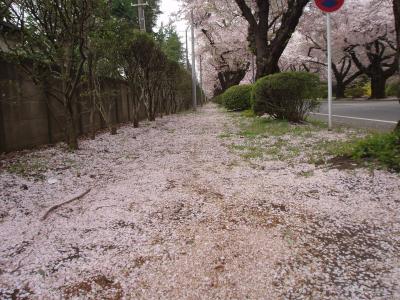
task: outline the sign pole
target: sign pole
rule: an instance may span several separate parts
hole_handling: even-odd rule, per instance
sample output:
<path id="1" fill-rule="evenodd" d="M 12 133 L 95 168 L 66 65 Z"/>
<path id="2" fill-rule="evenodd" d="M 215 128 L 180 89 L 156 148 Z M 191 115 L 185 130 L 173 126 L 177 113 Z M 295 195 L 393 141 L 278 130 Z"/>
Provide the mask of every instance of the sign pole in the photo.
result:
<path id="1" fill-rule="evenodd" d="M 194 25 L 194 20 L 193 9 L 191 12 L 191 24 L 192 52 L 192 100 L 193 111 L 196 111 L 197 105 L 197 95 L 196 72 L 195 53 L 195 44 Z"/>
<path id="2" fill-rule="evenodd" d="M 326 13 L 327 33 L 327 41 L 328 61 L 328 116 L 329 114 L 328 121 L 328 130 L 332 130 L 332 62 L 331 41 L 331 28 L 330 17 L 330 13 Z"/>
<path id="3" fill-rule="evenodd" d="M 332 129 L 332 61 L 331 38 L 331 30 L 330 13 L 334 12 L 340 9 L 343 5 L 345 0 L 315 0 L 316 6 L 326 14 L 327 34 L 327 48 L 328 56 L 327 54 L 328 72 L 328 130 L 331 131 Z"/>

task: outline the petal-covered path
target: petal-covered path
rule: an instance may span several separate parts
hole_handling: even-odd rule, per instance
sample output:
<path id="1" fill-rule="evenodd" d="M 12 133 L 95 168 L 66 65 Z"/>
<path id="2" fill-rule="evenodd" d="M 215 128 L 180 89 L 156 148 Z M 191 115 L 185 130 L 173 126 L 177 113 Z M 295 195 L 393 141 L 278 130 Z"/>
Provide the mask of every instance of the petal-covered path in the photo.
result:
<path id="1" fill-rule="evenodd" d="M 226 130 L 235 133 L 238 129 L 231 116 L 210 103 L 196 113 L 168 116 L 137 129 L 128 125 L 120 128 L 117 135 L 102 134 L 94 140 L 81 140 L 81 149 L 73 153 L 64 151 L 62 146 L 13 154 L 3 158 L 0 174 L 0 299 L 9 299 L 237 299 L 395 299 L 400 297 L 400 176 L 384 171 L 373 171 L 365 169 L 341 170 L 301 163 L 296 164 L 264 158 L 244 159 L 229 147 L 229 143 L 243 139 L 237 134 L 227 138 L 220 138 Z M 50 207 L 79 195 L 90 188 L 90 192 L 83 197 L 54 210 L 42 221 L 43 216 Z"/>

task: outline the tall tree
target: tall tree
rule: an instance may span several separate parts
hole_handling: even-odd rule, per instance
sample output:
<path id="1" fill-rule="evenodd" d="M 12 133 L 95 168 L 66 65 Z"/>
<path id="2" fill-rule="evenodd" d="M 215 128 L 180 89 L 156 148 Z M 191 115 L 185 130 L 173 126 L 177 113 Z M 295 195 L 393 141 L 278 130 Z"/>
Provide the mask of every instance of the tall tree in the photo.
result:
<path id="1" fill-rule="evenodd" d="M 6 21 L 6 22 L 10 21 L 11 13 L 12 8 L 11 7 L 13 0 L 3 0 L 1 1 L 0 2 L 0 22 L 2 21 Z"/>
<path id="2" fill-rule="evenodd" d="M 325 16 L 314 4 L 305 13 L 298 26 L 298 33 L 301 34 L 300 39 L 292 39 L 289 45 L 295 41 L 299 50 L 303 56 L 303 60 L 300 60 L 308 66 L 315 66 L 310 69 L 321 67 L 321 71 L 325 73 L 327 68 L 327 48 Z M 346 46 L 345 41 L 345 37 L 343 34 L 347 29 L 343 24 L 350 12 L 345 9 L 342 9 L 334 15 L 331 21 L 331 37 L 333 46 L 332 49 L 332 69 L 336 85 L 336 98 L 345 98 L 345 89 L 355 80 L 359 77 L 362 73 L 356 66 L 351 57 L 345 50 Z"/>
<path id="3" fill-rule="evenodd" d="M 400 60 L 400 0 L 393 0 L 393 9 L 395 24 L 396 35 L 397 47 L 397 52 L 398 60 Z M 400 68 L 400 65 L 397 67 Z M 400 72 L 400 70 L 397 71 Z"/>
<path id="4" fill-rule="evenodd" d="M 176 62 L 181 63 L 183 62 L 183 46 L 177 33 L 176 29 L 171 23 L 165 26 L 161 25 L 158 31 L 155 35 L 155 37 L 161 48 L 167 57 L 169 59 Z"/>
<path id="5" fill-rule="evenodd" d="M 395 74 L 398 67 L 399 59 L 397 55 L 395 31 L 391 5 L 384 1 L 378 3 L 373 0 L 352 0 L 347 3 L 348 15 L 351 11 L 359 13 L 360 18 L 354 18 L 347 15 L 346 22 L 342 22 L 345 26 L 347 37 L 345 41 L 347 45 L 347 50 L 358 69 L 368 76 L 371 80 L 372 98 L 380 99 L 385 97 L 385 88 L 387 79 Z"/>
<path id="6" fill-rule="evenodd" d="M 38 1 L 34 0 L 13 0 L 12 19 L 18 22 L 20 33 L 20 41 L 9 50 L 32 77 L 35 83 L 41 86 L 47 94 L 61 103 L 64 109 L 64 120 L 66 135 L 66 141 L 71 149 L 77 149 L 78 145 L 76 128 L 77 108 L 77 101 L 76 92 L 82 76 L 86 56 L 84 52 L 91 9 L 95 3 L 91 0 L 64 0 L 60 6 L 59 1 L 47 0 Z M 50 84 L 50 76 L 59 80 L 60 85 Z"/>
<path id="7" fill-rule="evenodd" d="M 257 79 L 266 75 L 279 72 L 278 62 L 286 46 L 297 26 L 302 15 L 304 8 L 309 2 L 309 0 L 293 0 L 281 1 L 259 0 L 252 0 L 250 4 L 243 0 L 235 0 L 243 16 L 248 21 L 248 40 L 251 48 L 256 56 L 256 64 L 257 68 L 256 75 Z"/>
<path id="8" fill-rule="evenodd" d="M 116 134 L 116 127 L 113 123 L 112 110 L 115 104 L 109 96 L 110 93 L 105 93 L 101 83 L 101 78 L 110 78 L 123 79 L 118 69 L 119 65 L 115 55 L 121 45 L 121 40 L 119 37 L 121 33 L 132 29 L 124 22 L 119 19 L 111 17 L 110 3 L 106 0 L 98 0 L 97 5 L 91 14 L 89 25 L 88 35 L 86 39 L 85 50 L 87 58 L 85 71 L 87 75 L 87 80 L 88 92 L 90 100 L 89 108 L 90 112 L 90 136 L 94 140 L 96 131 L 95 116 L 96 112 L 98 113 L 109 129 L 111 134 Z"/>
<path id="9" fill-rule="evenodd" d="M 232 0 L 229 1 L 223 0 L 197 1 L 185 0 L 185 5 L 186 19 L 191 20 L 192 11 L 197 33 L 196 39 L 197 43 L 197 54 L 202 57 L 202 61 L 204 78 L 203 83 L 211 94 L 217 95 L 223 92 L 230 87 L 238 84 L 244 79 L 249 67 L 252 54 L 247 46 L 246 40 L 247 36 L 247 23 L 237 11 L 237 4 Z"/>

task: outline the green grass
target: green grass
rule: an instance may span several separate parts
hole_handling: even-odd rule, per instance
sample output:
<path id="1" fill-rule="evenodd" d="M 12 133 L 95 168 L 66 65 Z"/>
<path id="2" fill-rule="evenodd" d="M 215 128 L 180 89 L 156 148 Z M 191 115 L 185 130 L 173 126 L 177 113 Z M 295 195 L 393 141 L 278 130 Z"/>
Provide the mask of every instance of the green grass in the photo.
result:
<path id="1" fill-rule="evenodd" d="M 39 157 L 25 157 L 17 160 L 11 163 L 6 166 L 6 170 L 10 173 L 23 177 L 27 177 L 28 178 L 33 177 L 37 179 L 43 180 L 45 178 L 44 173 L 51 169 L 63 170 L 71 168 L 79 169 L 79 165 L 73 159 L 67 158 L 57 164 L 50 164 L 49 158 Z"/>
<path id="2" fill-rule="evenodd" d="M 242 136 L 252 138 L 264 135 L 273 136 L 277 136 L 286 134 L 289 130 L 288 131 L 289 124 L 284 121 L 272 121 L 267 119 L 261 118 L 253 118 L 248 122 L 243 122 L 240 124 L 241 130 L 239 133 Z"/>
<path id="3" fill-rule="evenodd" d="M 302 157 L 308 157 L 307 162 L 318 165 L 327 163 L 332 158 L 348 158 L 350 162 L 357 162 L 361 165 L 367 166 L 371 168 L 381 167 L 400 172 L 400 133 L 373 133 L 362 130 L 357 130 L 344 126 L 339 126 L 334 128 L 333 133 L 343 133 L 339 140 L 329 140 L 322 138 L 315 134 L 320 131 L 327 131 L 327 125 L 323 122 L 311 119 L 305 124 L 293 124 L 286 121 L 257 117 L 250 111 L 243 111 L 245 112 L 231 114 L 233 123 L 238 123 L 240 129 L 237 134 L 243 138 L 243 144 L 239 145 L 231 145 L 231 149 L 238 151 L 240 156 L 246 159 L 258 158 L 266 156 L 273 159 L 284 160 L 290 162 L 301 154 L 306 154 Z M 311 174 L 299 174 L 306 177 L 311 176 Z M 221 137 L 229 137 L 229 134 L 222 134 Z"/>
<path id="4" fill-rule="evenodd" d="M 239 114 L 242 114 L 240 115 L 247 118 L 251 118 L 256 116 L 253 110 L 249 109 L 244 111 L 243 111 Z"/>
<path id="5" fill-rule="evenodd" d="M 390 133 L 378 133 L 370 134 L 363 138 L 358 137 L 349 138 L 349 140 L 343 141 L 322 141 L 315 146 L 310 156 L 309 164 L 310 163 L 318 164 L 323 163 L 323 158 L 327 155 L 334 157 L 341 157 L 350 159 L 362 165 L 368 166 L 370 168 L 383 167 L 400 173 L 400 134 L 392 132 Z"/>
<path id="6" fill-rule="evenodd" d="M 17 161 L 7 166 L 6 170 L 10 173 L 25 177 L 35 174 L 35 175 L 43 173 L 47 171 L 47 167 L 46 163 L 38 159 L 29 159 L 31 160 Z"/>
<path id="7" fill-rule="evenodd" d="M 328 128 L 328 124 L 325 122 L 311 118 L 307 118 L 307 122 L 311 124 L 311 125 L 322 129 L 326 129 Z"/>
<path id="8" fill-rule="evenodd" d="M 230 133 L 225 132 L 227 133 L 223 133 L 218 136 L 218 138 L 223 139 L 231 137 L 232 134 Z"/>
<path id="9" fill-rule="evenodd" d="M 246 152 L 241 154 L 241 158 L 242 157 L 245 159 L 251 159 L 262 158 L 263 156 L 263 150 L 261 148 L 257 147 L 249 147 Z"/>
<path id="10" fill-rule="evenodd" d="M 250 138 L 254 138 L 260 136 L 281 136 L 289 134 L 299 136 L 297 135 L 305 136 L 311 136 L 312 132 L 321 130 L 324 128 L 321 126 L 316 126 L 312 123 L 300 124 L 292 124 L 287 121 L 283 120 L 277 120 L 265 118 L 255 117 L 250 116 L 241 120 L 240 127 L 241 129 L 239 133 L 242 136 Z M 241 114 L 246 116 L 247 112 Z"/>
<path id="11" fill-rule="evenodd" d="M 322 126 L 316 126 L 310 123 L 304 124 L 292 124 L 284 120 L 278 120 L 256 117 L 252 111 L 248 110 L 240 113 L 241 114 L 236 113 L 232 114 L 233 118 L 233 122 L 239 121 L 238 125 L 240 129 L 238 135 L 247 139 L 249 145 L 231 145 L 231 149 L 241 152 L 239 155 L 246 159 L 259 158 L 266 155 L 275 160 L 288 160 L 297 157 L 301 152 L 301 148 L 290 144 L 289 140 L 281 137 L 289 135 L 292 136 L 303 136 L 306 138 L 312 137 L 314 131 L 322 130 Z M 263 142 L 260 138 L 267 138 L 269 137 L 276 137 L 276 140 L 271 144 L 264 145 Z M 224 138 L 229 136 L 221 133 L 220 137 Z"/>
<path id="12" fill-rule="evenodd" d="M 259 158 L 263 157 L 264 153 L 264 149 L 261 147 L 257 145 L 250 145 L 252 146 L 247 145 L 243 145 L 231 144 L 230 147 L 233 151 L 234 150 L 238 151 L 240 156 L 245 159 L 252 159 Z"/>
<path id="13" fill-rule="evenodd" d="M 394 171 L 400 172 L 400 132 L 393 132 L 389 133 L 378 133 L 370 135 L 363 139 L 360 139 L 350 144 L 345 148 L 338 151 L 339 155 L 347 155 L 358 161 L 365 161 L 375 163 Z"/>
<path id="14" fill-rule="evenodd" d="M 309 150 L 308 156 L 309 158 L 307 162 L 311 164 L 317 164 L 315 165 L 325 164 L 328 157 L 345 156 L 345 153 L 350 153 L 354 146 L 355 141 L 359 139 L 354 138 L 349 140 L 343 141 L 334 141 L 320 140 L 310 145 L 305 145 L 305 147 L 308 146 Z"/>

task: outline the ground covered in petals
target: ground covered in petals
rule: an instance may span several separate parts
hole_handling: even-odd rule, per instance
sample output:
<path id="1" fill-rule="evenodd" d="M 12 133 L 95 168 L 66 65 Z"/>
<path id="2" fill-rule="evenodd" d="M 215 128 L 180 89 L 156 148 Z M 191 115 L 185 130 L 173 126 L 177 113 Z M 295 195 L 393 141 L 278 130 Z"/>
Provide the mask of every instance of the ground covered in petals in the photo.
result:
<path id="1" fill-rule="evenodd" d="M 324 157 L 327 149 L 363 134 L 346 128 L 329 133 L 321 126 L 270 123 L 226 112 L 210 104 L 196 112 L 169 116 L 136 129 L 128 125 L 120 128 L 117 135 L 100 134 L 95 141 L 81 140 L 81 150 L 69 153 L 61 145 L 36 150 L 7 154 L 0 162 L 0 299 L 9 299 L 255 299 L 400 299 L 400 176 L 387 171 L 361 167 L 351 162 L 338 164 L 333 157 Z M 90 190 L 85 196 L 45 213 L 54 206 Z"/>

